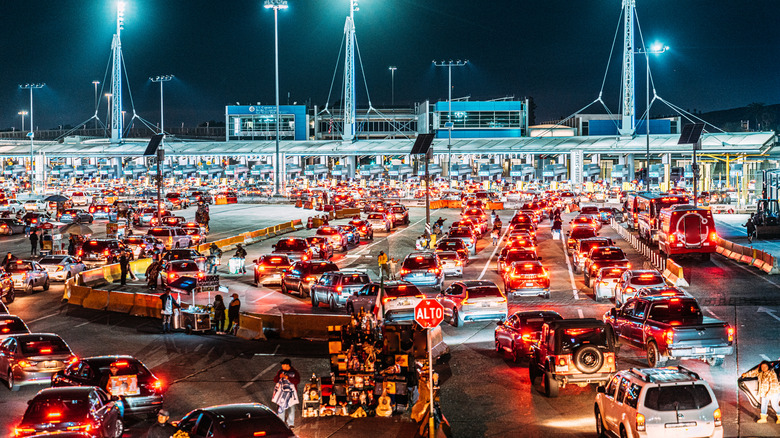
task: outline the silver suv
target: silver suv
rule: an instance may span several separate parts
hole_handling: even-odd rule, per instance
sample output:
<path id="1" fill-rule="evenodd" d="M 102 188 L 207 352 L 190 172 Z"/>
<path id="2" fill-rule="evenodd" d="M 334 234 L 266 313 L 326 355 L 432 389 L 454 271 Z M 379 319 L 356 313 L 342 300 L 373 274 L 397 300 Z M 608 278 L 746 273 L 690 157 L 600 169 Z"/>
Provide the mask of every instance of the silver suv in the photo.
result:
<path id="1" fill-rule="evenodd" d="M 643 437 L 723 437 L 722 414 L 714 394 L 707 382 L 701 379 L 699 375 L 685 368 L 684 367 L 651 368 L 623 370 L 615 374 L 606 386 L 599 386 L 594 408 L 598 436 Z"/>
<path id="2" fill-rule="evenodd" d="M 341 307 L 345 306 L 349 297 L 360 290 L 366 285 L 370 283 L 369 277 L 366 273 L 353 271 L 340 271 L 338 272 L 328 272 L 323 274 L 318 281 L 311 286 L 311 302 L 313 307 L 319 307 L 320 303 L 327 303 L 330 309 L 334 311 Z"/>

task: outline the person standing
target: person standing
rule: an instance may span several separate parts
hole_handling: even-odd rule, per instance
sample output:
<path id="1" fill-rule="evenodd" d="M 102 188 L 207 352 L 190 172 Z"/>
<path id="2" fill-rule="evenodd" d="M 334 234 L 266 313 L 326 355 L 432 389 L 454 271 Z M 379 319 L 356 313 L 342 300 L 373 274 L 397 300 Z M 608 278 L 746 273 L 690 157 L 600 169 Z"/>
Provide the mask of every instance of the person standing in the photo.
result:
<path id="1" fill-rule="evenodd" d="M 212 306 L 214 311 L 215 331 L 217 334 L 224 333 L 225 314 L 226 308 L 222 297 L 220 294 L 216 294 L 214 302 Z"/>
<path id="2" fill-rule="evenodd" d="M 241 273 L 246 273 L 245 264 L 245 259 L 247 255 L 247 253 L 245 249 L 243 247 L 241 243 L 237 244 L 236 253 L 235 251 L 234 257 L 240 259 L 241 261 L 239 271 Z"/>
<path id="3" fill-rule="evenodd" d="M 241 303 L 239 299 L 239 295 L 233 292 L 232 297 L 233 298 L 229 304 L 228 309 L 228 330 L 233 334 L 237 333 L 237 328 L 234 326 L 239 323 L 240 313 L 240 309 Z"/>
<path id="4" fill-rule="evenodd" d="M 751 213 L 750 216 L 747 221 L 743 226 L 745 226 L 746 227 L 747 235 L 748 242 L 752 244 L 752 241 L 755 236 L 756 232 L 756 227 L 754 221 L 754 213 Z"/>
<path id="5" fill-rule="evenodd" d="M 38 244 L 39 238 L 36 230 L 32 230 L 30 234 L 29 238 L 31 246 L 31 256 L 36 256 L 38 253 Z"/>
<path id="6" fill-rule="evenodd" d="M 169 438 L 176 433 L 176 428 L 168 422 L 170 418 L 169 412 L 162 408 L 157 415 L 157 423 L 156 423 L 150 427 L 145 438 Z"/>
<path id="7" fill-rule="evenodd" d="M 295 410 L 294 406 L 299 403 L 297 392 L 297 387 L 300 382 L 300 375 L 296 369 L 292 367 L 290 359 L 284 359 L 281 363 L 281 368 L 274 378 L 275 386 L 272 401 L 278 406 L 277 415 L 292 429 L 295 424 Z"/>
<path id="8" fill-rule="evenodd" d="M 69 242 L 67 250 L 68 254 L 68 255 L 73 256 L 75 255 L 75 246 L 76 248 L 74 236 L 72 234 L 69 238 Z"/>
<path id="9" fill-rule="evenodd" d="M 760 398 L 760 418 L 755 422 L 760 423 L 767 423 L 768 411 L 768 407 L 770 402 L 777 418 L 776 423 L 780 425 L 780 383 L 774 370 L 770 365 L 768 361 L 762 361 L 758 368 L 754 370 L 741 374 L 741 378 L 757 377 L 758 383 L 758 389 L 757 394 Z"/>
<path id="10" fill-rule="evenodd" d="M 498 240 L 500 235 L 500 230 L 494 227 L 491 232 L 492 243 L 494 247 L 495 246 L 498 244 Z"/>
<path id="11" fill-rule="evenodd" d="M 559 240 L 561 236 L 562 228 L 562 221 L 560 216 L 555 216 L 553 224 L 551 228 L 554 240 Z"/>
<path id="12" fill-rule="evenodd" d="M 129 260 L 126 252 L 122 251 L 119 259 L 120 271 L 120 285 L 125 286 L 129 268 Z"/>
<path id="13" fill-rule="evenodd" d="M 384 253 L 385 252 L 381 250 L 377 258 L 380 274 L 380 278 L 385 278 L 385 279 L 389 278 L 389 257 Z"/>
<path id="14" fill-rule="evenodd" d="M 148 267 L 145 273 L 148 287 L 152 290 L 156 290 L 157 283 L 157 279 L 160 273 L 161 265 L 159 261 L 155 257 Z"/>
<path id="15" fill-rule="evenodd" d="M 160 297 L 161 302 L 162 300 L 162 306 L 161 313 L 162 317 L 163 333 L 167 333 L 171 331 L 171 323 L 173 316 L 174 312 L 174 308 L 181 309 L 180 305 L 170 293 L 170 288 L 166 288 L 164 292 Z"/>
<path id="16" fill-rule="evenodd" d="M 217 274 L 217 267 L 220 263 L 223 252 L 216 244 L 212 242 L 209 248 L 209 254 L 210 252 L 209 261 L 209 267 L 208 274 Z"/>

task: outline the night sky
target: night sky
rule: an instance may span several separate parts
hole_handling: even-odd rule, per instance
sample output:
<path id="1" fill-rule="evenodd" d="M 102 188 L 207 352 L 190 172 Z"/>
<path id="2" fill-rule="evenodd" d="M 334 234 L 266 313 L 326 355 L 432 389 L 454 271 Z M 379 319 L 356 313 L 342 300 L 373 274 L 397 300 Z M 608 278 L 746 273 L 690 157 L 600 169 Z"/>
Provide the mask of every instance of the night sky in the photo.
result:
<path id="1" fill-rule="evenodd" d="M 447 99 L 447 69 L 431 67 L 432 59 L 469 59 L 469 67 L 453 69 L 453 97 L 471 96 L 471 100 L 533 96 L 537 105 L 537 123 L 570 114 L 597 98 L 621 10 L 621 0 L 470 1 L 458 0 L 362 0 L 356 16 L 357 37 L 372 103 L 376 108 L 391 104 L 390 64 L 395 66 L 395 104 L 409 106 L 426 99 Z M 225 104 L 274 104 L 273 11 L 264 9 L 262 0 L 129 0 L 122 39 L 130 87 L 138 114 L 156 124 L 159 119 L 159 86 L 150 82 L 147 77 L 170 73 L 177 77 L 165 87 L 166 126 L 196 124 L 210 120 L 224 121 Z M 683 108 L 704 111 L 739 107 L 753 102 L 776 103 L 780 100 L 778 0 L 637 0 L 637 13 L 646 42 L 661 41 L 672 49 L 650 60 L 659 95 Z M 35 93 L 35 124 L 41 129 L 82 122 L 94 113 L 94 80 L 110 81 L 106 75 L 115 23 L 115 0 L 4 0 L 1 6 L 0 129 L 20 128 L 18 111 L 29 108 L 29 93 L 17 88 L 25 82 L 46 82 L 46 88 Z M 326 102 L 341 42 L 350 0 L 289 0 L 290 8 L 279 12 L 281 103 L 294 102 L 323 106 Z M 621 46 L 616 47 L 603 97 L 613 112 L 618 111 Z M 637 113 L 644 111 L 644 58 L 637 57 Z M 358 107 L 368 107 L 362 76 L 358 76 Z M 339 69 L 331 105 L 341 99 L 341 73 Z M 105 121 L 106 102 L 103 97 L 99 116 Z M 125 91 L 125 110 L 132 112 L 129 95 Z M 669 114 L 667 107 L 654 107 L 653 113 Z"/>

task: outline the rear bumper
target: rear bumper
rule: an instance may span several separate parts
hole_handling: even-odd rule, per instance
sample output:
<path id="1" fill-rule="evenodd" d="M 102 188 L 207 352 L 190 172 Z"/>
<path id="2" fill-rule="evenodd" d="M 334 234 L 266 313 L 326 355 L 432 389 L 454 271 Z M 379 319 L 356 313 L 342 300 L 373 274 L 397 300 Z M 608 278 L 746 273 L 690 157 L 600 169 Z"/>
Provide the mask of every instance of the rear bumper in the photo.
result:
<path id="1" fill-rule="evenodd" d="M 123 400 L 125 408 L 125 415 L 130 414 L 138 414 L 157 413 L 162 406 L 163 402 L 163 395 L 155 395 L 153 396 L 137 396 L 125 397 Z"/>
<path id="2" fill-rule="evenodd" d="M 506 320 L 507 316 L 507 308 L 501 309 L 497 308 L 477 309 L 472 310 L 461 307 L 461 311 L 460 314 L 462 319 L 467 322 L 472 321 Z"/>
<path id="3" fill-rule="evenodd" d="M 538 287 L 532 288 L 516 288 L 508 289 L 507 294 L 513 296 L 545 296 L 549 295 L 549 287 L 547 288 Z"/>
<path id="4" fill-rule="evenodd" d="M 50 385 L 52 376 L 61 370 L 61 369 L 46 371 L 26 371 L 18 368 L 13 371 L 15 380 L 14 384 L 17 386 L 23 386 L 41 384 Z"/>
<path id="5" fill-rule="evenodd" d="M 678 247 L 674 244 L 664 243 L 664 245 L 667 249 L 667 254 L 670 255 L 696 254 L 707 253 L 712 253 L 716 252 L 717 246 L 716 244 L 712 244 L 708 246 L 685 248 L 687 247 Z"/>
<path id="6" fill-rule="evenodd" d="M 443 267 L 442 270 L 445 275 L 450 276 L 455 276 L 462 277 L 463 273 L 463 271 L 462 267 Z"/>
<path id="7" fill-rule="evenodd" d="M 730 346 L 698 347 L 673 347 L 667 348 L 667 353 L 670 358 L 680 359 L 693 358 L 700 358 L 724 356 L 732 355 L 734 351 L 734 345 Z"/>
<path id="8" fill-rule="evenodd" d="M 395 321 L 405 321 L 414 320 L 414 309 L 411 308 L 407 309 L 393 309 L 385 311 L 385 319 Z"/>
<path id="9" fill-rule="evenodd" d="M 612 377 L 612 373 L 574 374 L 569 375 L 563 374 L 557 374 L 553 373 L 553 375 L 557 380 L 561 381 L 566 384 L 571 383 L 604 383 L 608 381 Z"/>

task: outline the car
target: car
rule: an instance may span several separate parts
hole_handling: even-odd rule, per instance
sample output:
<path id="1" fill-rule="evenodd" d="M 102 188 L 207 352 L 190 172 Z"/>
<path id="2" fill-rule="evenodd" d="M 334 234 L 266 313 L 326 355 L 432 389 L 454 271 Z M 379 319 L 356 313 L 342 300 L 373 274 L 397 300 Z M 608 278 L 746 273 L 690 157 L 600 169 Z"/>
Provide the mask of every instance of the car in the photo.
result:
<path id="1" fill-rule="evenodd" d="M 2 199 L 0 202 L 0 212 L 8 212 L 15 215 L 18 211 L 23 211 L 24 209 L 23 203 L 15 199 Z"/>
<path id="2" fill-rule="evenodd" d="M 374 231 L 372 223 L 367 220 L 363 220 L 353 219 L 348 223 L 357 229 L 361 238 L 367 240 L 373 240 Z"/>
<path id="3" fill-rule="evenodd" d="M 382 284 L 374 282 L 366 286 L 374 297 L 381 293 L 381 300 L 382 312 L 385 320 L 394 321 L 405 321 L 414 320 L 414 308 L 426 297 L 414 284 L 403 281 L 390 281 Z"/>
<path id="4" fill-rule="evenodd" d="M 489 227 L 487 214 L 480 208 L 468 208 L 461 214 L 462 220 L 470 220 L 474 222 L 478 225 L 480 229 L 480 233 L 483 234 L 487 232 Z"/>
<path id="5" fill-rule="evenodd" d="M 471 228 L 458 226 L 459 227 L 451 228 L 447 234 L 448 238 L 456 238 L 462 240 L 465 246 L 470 250 L 472 255 L 476 255 L 476 246 L 477 236 Z"/>
<path id="6" fill-rule="evenodd" d="M 132 251 L 134 258 L 138 259 L 142 258 L 149 257 L 156 252 L 161 252 L 165 249 L 163 244 L 154 237 L 146 235 L 131 235 L 123 238 L 122 242 L 124 246 Z"/>
<path id="7" fill-rule="evenodd" d="M 329 241 L 333 248 L 338 248 L 345 253 L 348 249 L 348 242 L 347 237 L 340 228 L 336 227 L 326 226 L 320 226 L 315 233 L 315 236 L 325 238 Z"/>
<path id="8" fill-rule="evenodd" d="M 584 268 L 586 258 L 592 248 L 602 246 L 614 246 L 614 242 L 611 238 L 603 237 L 591 237 L 593 238 L 580 239 L 575 245 L 572 251 L 572 267 L 574 272 L 576 273 Z"/>
<path id="9" fill-rule="evenodd" d="M 436 252 L 440 260 L 443 272 L 445 276 L 454 276 L 463 278 L 463 268 L 467 263 L 467 259 L 465 259 L 461 253 L 454 251 L 437 251 Z"/>
<path id="10" fill-rule="evenodd" d="M 599 219 L 598 212 L 594 215 L 588 214 L 582 214 L 582 213 L 570 221 L 570 228 L 586 227 L 594 228 L 597 232 L 601 229 L 602 225 Z"/>
<path id="11" fill-rule="evenodd" d="M 166 201 L 170 202 L 173 208 L 185 209 L 189 207 L 189 198 L 182 196 L 178 193 L 168 193 L 165 195 Z"/>
<path id="12" fill-rule="evenodd" d="M 598 275 L 598 270 L 607 267 L 621 267 L 630 268 L 631 265 L 622 249 L 616 246 L 609 246 L 607 247 L 595 247 L 591 249 L 587 256 L 583 269 L 584 282 L 587 287 L 591 287 L 592 279 Z"/>
<path id="13" fill-rule="evenodd" d="M 543 380 L 544 393 L 548 397 L 557 397 L 560 388 L 572 384 L 585 385 L 593 383 L 605 385 L 616 371 L 614 333 L 610 325 L 592 318 L 577 318 L 552 321 L 544 323 L 539 341 L 533 345 L 528 368 L 530 379 L 533 385 L 540 376 Z"/>
<path id="14" fill-rule="evenodd" d="M 186 248 L 192 246 L 192 239 L 182 228 L 174 227 L 161 226 L 159 227 L 152 227 L 147 231 L 147 235 L 151 236 L 161 241 L 167 250 L 177 248 Z"/>
<path id="15" fill-rule="evenodd" d="M 567 236 L 567 246 L 566 248 L 568 256 L 572 254 L 572 253 L 578 245 L 578 242 L 583 239 L 597 237 L 597 232 L 595 229 L 588 227 L 576 227 L 566 232 Z"/>
<path id="16" fill-rule="evenodd" d="M 33 228 L 37 228 L 40 224 L 45 223 L 49 221 L 49 215 L 46 213 L 32 211 L 26 213 L 21 217 L 21 221 L 27 225 L 31 226 Z"/>
<path id="17" fill-rule="evenodd" d="M 550 279 L 549 274 L 540 261 L 536 261 L 517 261 L 512 263 L 502 274 L 502 278 L 505 292 L 507 296 L 537 296 L 550 299 Z"/>
<path id="18" fill-rule="evenodd" d="M 86 266 L 79 260 L 74 257 L 66 255 L 49 255 L 41 258 L 38 262 L 48 272 L 49 278 L 53 281 L 65 281 L 70 278 L 75 276 L 79 273 L 86 270 Z"/>
<path id="19" fill-rule="evenodd" d="M 307 242 L 312 249 L 314 253 L 314 257 L 319 259 L 328 260 L 333 256 L 334 252 L 334 248 L 330 241 L 326 238 L 315 236 L 311 236 L 305 238 Z"/>
<path id="20" fill-rule="evenodd" d="M 128 355 L 116 355 L 114 356 L 101 356 L 81 358 L 53 376 L 51 380 L 52 387 L 90 386 L 103 388 L 108 380 L 113 367 L 117 368 L 117 376 L 127 376 L 131 378 L 131 389 L 122 395 L 122 400 L 124 407 L 124 415 L 147 415 L 156 414 L 163 405 L 165 386 L 163 381 L 155 376 L 140 360 Z"/>
<path id="21" fill-rule="evenodd" d="M 205 227 L 202 227 L 198 224 L 194 222 L 186 222 L 188 223 L 181 224 L 180 228 L 187 234 L 191 237 L 194 246 L 206 243 L 207 239 L 207 231 Z"/>
<path id="22" fill-rule="evenodd" d="M 588 205 L 586 206 L 581 206 L 579 211 L 580 215 L 598 215 L 599 211 L 599 207 L 597 206 L 592 205 Z"/>
<path id="23" fill-rule="evenodd" d="M 370 223 L 374 229 L 379 230 L 384 230 L 384 232 L 389 232 L 393 227 L 393 223 L 387 215 L 383 212 L 372 212 L 368 214 L 366 221 Z"/>
<path id="24" fill-rule="evenodd" d="M 439 241 L 436 245 L 435 253 L 453 251 L 458 252 L 463 260 L 468 264 L 469 254 L 470 250 L 465 244 L 462 239 L 456 238 L 444 238 Z"/>
<path id="25" fill-rule="evenodd" d="M 608 384 L 599 387 L 595 398 L 594 409 L 597 436 L 665 437 L 676 436 L 723 438 L 722 413 L 714 393 L 709 384 L 696 373 L 681 366 L 661 368 L 634 368 L 619 371 L 610 379 Z"/>
<path id="26" fill-rule="evenodd" d="M 535 249 L 519 248 L 509 246 L 502 249 L 497 260 L 497 273 L 501 275 L 510 267 L 512 263 L 519 261 L 541 261 L 536 252 Z"/>
<path id="27" fill-rule="evenodd" d="M 255 286 L 259 286 L 263 284 L 281 284 L 283 276 L 292 266 L 292 263 L 286 255 L 264 255 L 252 262 L 255 264 L 254 271 L 254 282 Z"/>
<path id="28" fill-rule="evenodd" d="M 521 358 L 530 356 L 531 352 L 531 348 L 539 339 L 544 323 L 564 319 L 561 315 L 554 311 L 544 310 L 517 311 L 504 321 L 499 321 L 495 329 L 495 348 L 497 353 L 508 352 L 512 358 L 514 362 L 519 362 Z"/>
<path id="29" fill-rule="evenodd" d="M 86 211 L 78 209 L 66 209 L 61 212 L 58 217 L 58 221 L 64 223 L 93 223 L 94 219 L 94 215 L 89 213 Z"/>
<path id="30" fill-rule="evenodd" d="M 10 273 L 13 280 L 14 291 L 23 291 L 28 294 L 32 294 L 35 287 L 41 287 L 46 292 L 49 288 L 50 282 L 48 273 L 38 262 L 31 260 L 17 260 L 7 265 L 6 270 Z"/>
<path id="31" fill-rule="evenodd" d="M 0 343 L 9 337 L 19 335 L 27 334 L 31 333 L 27 325 L 20 317 L 13 315 L 2 315 L 0 318 Z"/>
<path id="32" fill-rule="evenodd" d="M 124 429 L 119 408 L 104 390 L 94 387 L 70 387 L 68 388 L 49 388 L 39 391 L 34 398 L 30 400 L 22 420 L 14 429 L 16 437 L 26 437 L 44 432 L 55 434 L 78 431 L 87 433 L 91 436 L 106 438 L 118 438 L 123 435 Z"/>
<path id="33" fill-rule="evenodd" d="M 65 341 L 55 334 L 47 333 L 27 333 L 8 337 L 0 343 L 0 377 L 5 381 L 8 388 L 12 391 L 16 391 L 22 386 L 37 384 L 50 384 L 52 376 L 77 359 Z"/>
<path id="34" fill-rule="evenodd" d="M 83 192 L 72 192 L 70 200 L 73 205 L 81 205 L 86 206 L 91 203 L 93 198 L 87 194 Z"/>
<path id="35" fill-rule="evenodd" d="M 245 403 L 214 406 L 193 410 L 176 423 L 176 432 L 171 435 L 179 437 L 216 438 L 260 437 L 269 438 L 291 438 L 296 436 L 275 412 L 263 405 L 255 403 Z"/>
<path id="36" fill-rule="evenodd" d="M 95 219 L 109 220 L 112 212 L 111 206 L 104 204 L 94 204 L 89 207 L 88 211 L 93 217 Z M 113 215 L 116 216 L 116 214 L 114 211 Z"/>
<path id="37" fill-rule="evenodd" d="M 444 308 L 444 318 L 450 322 L 453 326 L 458 327 L 467 322 L 494 320 L 504 321 L 507 316 L 508 309 L 506 296 L 501 291 L 492 281 L 472 280 L 470 281 L 457 281 L 453 283 L 436 298 Z"/>
<path id="38" fill-rule="evenodd" d="M 115 239 L 90 239 L 82 244 L 82 247 L 77 254 L 85 264 L 90 268 L 103 265 L 116 263 L 119 259 L 126 248 L 122 241 Z"/>
<path id="39" fill-rule="evenodd" d="M 615 301 L 616 307 L 620 307 L 629 299 L 634 297 L 639 289 L 645 287 L 662 287 L 666 286 L 665 280 L 661 273 L 655 270 L 626 270 L 622 275 L 615 289 Z"/>
<path id="40" fill-rule="evenodd" d="M 284 273 L 281 282 L 281 289 L 282 293 L 289 293 L 294 290 L 303 298 L 309 297 L 311 293 L 311 288 L 313 284 L 319 280 L 324 273 L 329 272 L 334 272 L 340 270 L 336 264 L 326 260 L 309 260 L 295 262 L 288 271 Z"/>
<path id="41" fill-rule="evenodd" d="M 206 256 L 195 249 L 191 248 L 187 248 L 183 249 L 173 249 L 163 252 L 160 259 L 164 267 L 169 261 L 178 260 L 190 260 L 194 261 L 200 270 L 206 270 Z"/>
<path id="42" fill-rule="evenodd" d="M 414 284 L 418 287 L 428 287 L 440 293 L 443 289 L 444 276 L 438 256 L 434 253 L 426 252 L 413 252 L 406 256 L 401 266 L 399 273 L 401 280 Z"/>
<path id="43" fill-rule="evenodd" d="M 15 299 L 15 295 L 14 280 L 11 273 L 7 271 L 5 267 L 0 267 L 0 297 L 8 304 L 12 303 Z M 2 309 L 0 309 L 0 313 L 2 313 Z"/>
<path id="44" fill-rule="evenodd" d="M 271 247 L 273 248 L 272 255 L 286 255 L 292 262 L 313 260 L 314 256 L 313 250 L 305 238 L 299 237 L 282 238 Z"/>
<path id="45" fill-rule="evenodd" d="M 360 245 L 361 236 L 359 230 L 354 226 L 350 224 L 343 224 L 341 225 L 336 225 L 336 227 L 340 229 L 345 236 L 347 237 L 347 241 L 349 245 Z"/>
<path id="46" fill-rule="evenodd" d="M 533 224 L 523 223 L 518 223 L 510 226 L 507 233 L 508 238 L 521 235 L 528 236 L 526 237 L 536 243 L 537 239 L 536 230 Z"/>
<path id="47" fill-rule="evenodd" d="M 410 222 L 408 209 L 402 205 L 393 205 L 386 208 L 392 214 L 393 226 L 402 225 L 409 225 Z"/>
<path id="48" fill-rule="evenodd" d="M 757 377 L 749 375 L 744 377 L 741 374 L 738 380 L 738 386 L 740 390 L 754 408 L 760 408 L 760 403 L 759 386 Z M 769 367 L 777 374 L 780 380 L 780 360 L 775 361 L 767 361 Z M 759 363 L 743 374 L 752 374 L 759 369 L 762 363 Z"/>
<path id="49" fill-rule="evenodd" d="M 350 271 L 324 272 L 317 282 L 311 285 L 311 305 L 314 307 L 319 307 L 320 303 L 326 303 L 331 310 L 334 311 L 341 307 L 345 307 L 348 299 L 352 294 L 359 291 L 365 285 L 370 283 L 370 279 L 368 275 L 362 272 Z"/>
<path id="50" fill-rule="evenodd" d="M 191 277 L 197 280 L 205 280 L 206 274 L 203 269 L 201 269 L 195 261 L 186 259 L 177 259 L 166 262 L 161 272 L 162 282 L 164 284 L 169 284 L 181 277 Z"/>
<path id="51" fill-rule="evenodd" d="M 599 269 L 598 273 L 593 282 L 594 299 L 598 302 L 603 298 L 610 299 L 615 297 L 615 291 L 622 275 L 628 268 L 624 267 L 605 267 Z"/>
<path id="52" fill-rule="evenodd" d="M 133 217 L 133 225 L 140 226 L 150 226 L 152 219 L 157 217 L 158 213 L 157 209 L 153 207 L 146 207 L 136 212 Z M 172 214 L 169 210 L 162 209 L 159 213 L 160 217 L 172 216 Z"/>
<path id="53" fill-rule="evenodd" d="M 12 218 L 0 218 L 0 235 L 9 235 L 20 234 L 24 233 L 25 228 L 26 224 L 16 219 Z"/>

